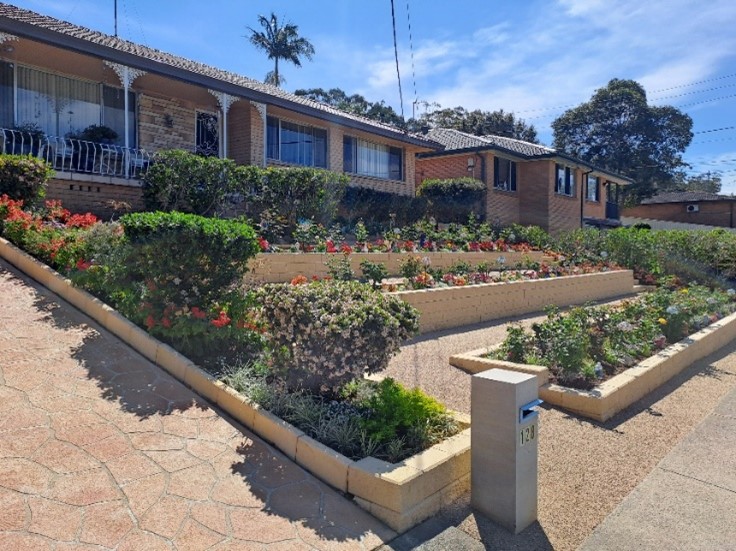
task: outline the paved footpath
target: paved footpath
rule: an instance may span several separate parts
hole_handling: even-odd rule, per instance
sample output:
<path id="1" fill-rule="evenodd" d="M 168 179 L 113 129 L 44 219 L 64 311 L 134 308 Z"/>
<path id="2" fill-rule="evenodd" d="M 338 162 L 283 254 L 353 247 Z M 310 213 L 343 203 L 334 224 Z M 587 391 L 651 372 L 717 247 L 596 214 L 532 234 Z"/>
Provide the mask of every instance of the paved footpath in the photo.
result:
<path id="1" fill-rule="evenodd" d="M 0 550 L 159 550 L 186 549 L 239 550 L 374 549 L 396 536 L 391 530 L 280 454 L 56 296 L 0 261 Z"/>

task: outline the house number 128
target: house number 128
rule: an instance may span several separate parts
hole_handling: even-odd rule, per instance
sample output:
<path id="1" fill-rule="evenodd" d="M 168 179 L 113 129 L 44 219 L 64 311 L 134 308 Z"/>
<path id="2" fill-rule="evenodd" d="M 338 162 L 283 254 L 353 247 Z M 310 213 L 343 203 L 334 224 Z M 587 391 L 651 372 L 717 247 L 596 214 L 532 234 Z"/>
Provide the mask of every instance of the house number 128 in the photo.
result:
<path id="1" fill-rule="evenodd" d="M 520 445 L 522 446 L 529 442 L 533 441 L 536 437 L 536 424 L 531 424 L 527 426 L 520 429 Z"/>

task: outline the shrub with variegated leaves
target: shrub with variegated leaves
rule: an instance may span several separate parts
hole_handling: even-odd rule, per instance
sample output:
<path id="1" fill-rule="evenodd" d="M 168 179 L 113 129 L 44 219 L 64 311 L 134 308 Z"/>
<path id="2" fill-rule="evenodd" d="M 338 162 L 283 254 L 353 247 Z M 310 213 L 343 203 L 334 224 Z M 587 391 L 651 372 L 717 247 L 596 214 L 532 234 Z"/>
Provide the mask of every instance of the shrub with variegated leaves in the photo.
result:
<path id="1" fill-rule="evenodd" d="M 267 332 L 274 350 L 274 368 L 292 389 L 301 388 L 313 393 L 328 393 L 357 378 L 384 370 L 392 356 L 397 353 L 402 342 L 418 331 L 418 313 L 414 308 L 397 298 L 384 295 L 367 285 L 353 281 L 316 281 L 308 283 L 265 285 L 256 292 L 255 300 L 260 306 L 260 320 L 268 325 Z"/>

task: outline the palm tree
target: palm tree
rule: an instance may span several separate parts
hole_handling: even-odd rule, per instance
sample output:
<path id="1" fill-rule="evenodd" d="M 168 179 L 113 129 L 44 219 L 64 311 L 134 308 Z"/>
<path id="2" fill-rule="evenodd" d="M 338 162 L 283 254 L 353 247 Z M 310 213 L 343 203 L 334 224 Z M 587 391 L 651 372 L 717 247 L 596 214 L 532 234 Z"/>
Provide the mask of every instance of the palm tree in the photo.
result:
<path id="1" fill-rule="evenodd" d="M 313 45 L 306 39 L 298 36 L 298 26 L 287 22 L 280 26 L 276 15 L 272 12 L 269 19 L 260 14 L 258 20 L 264 31 L 257 31 L 249 27 L 251 34 L 249 38 L 253 45 L 267 53 L 269 59 L 274 59 L 274 70 L 266 75 L 265 82 L 277 86 L 285 83 L 285 79 L 279 72 L 279 59 L 291 62 L 297 67 L 301 67 L 300 55 L 310 60 L 315 52 Z"/>

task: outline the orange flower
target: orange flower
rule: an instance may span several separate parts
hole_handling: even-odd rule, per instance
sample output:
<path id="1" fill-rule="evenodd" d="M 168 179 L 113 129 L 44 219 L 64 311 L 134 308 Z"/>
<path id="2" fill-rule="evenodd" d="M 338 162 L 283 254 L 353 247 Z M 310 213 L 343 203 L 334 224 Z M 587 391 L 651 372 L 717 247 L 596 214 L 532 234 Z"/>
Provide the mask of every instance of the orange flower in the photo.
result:
<path id="1" fill-rule="evenodd" d="M 307 283 L 308 280 L 307 280 L 306 276 L 300 274 L 295 277 L 291 280 L 291 285 L 298 285 L 302 284 Z"/>
<path id="2" fill-rule="evenodd" d="M 211 321 L 212 325 L 219 328 L 223 327 L 227 325 L 231 322 L 231 317 L 230 319 L 224 310 L 220 312 L 219 317 Z"/>

